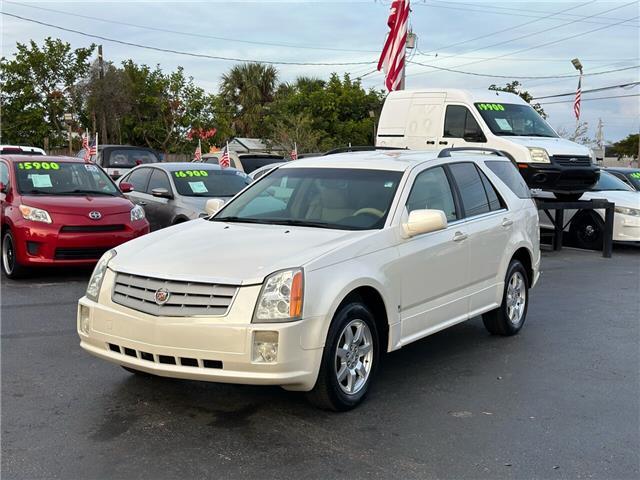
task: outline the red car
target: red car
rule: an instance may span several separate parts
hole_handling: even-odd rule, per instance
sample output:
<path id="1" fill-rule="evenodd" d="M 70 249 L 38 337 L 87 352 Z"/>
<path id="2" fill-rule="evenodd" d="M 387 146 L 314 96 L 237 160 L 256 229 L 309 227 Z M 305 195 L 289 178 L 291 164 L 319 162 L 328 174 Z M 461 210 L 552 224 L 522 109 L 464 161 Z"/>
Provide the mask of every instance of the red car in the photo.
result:
<path id="1" fill-rule="evenodd" d="M 122 191 L 130 191 L 133 187 L 128 184 L 121 185 L 121 191 L 100 167 L 77 158 L 44 156 L 2 155 L 0 159 L 0 186 L 2 242 L 2 269 L 9 278 L 20 277 L 29 266 L 69 266 L 94 264 L 104 252 L 115 246 L 149 232 L 149 225 L 141 207 L 135 205 L 122 195 Z"/>

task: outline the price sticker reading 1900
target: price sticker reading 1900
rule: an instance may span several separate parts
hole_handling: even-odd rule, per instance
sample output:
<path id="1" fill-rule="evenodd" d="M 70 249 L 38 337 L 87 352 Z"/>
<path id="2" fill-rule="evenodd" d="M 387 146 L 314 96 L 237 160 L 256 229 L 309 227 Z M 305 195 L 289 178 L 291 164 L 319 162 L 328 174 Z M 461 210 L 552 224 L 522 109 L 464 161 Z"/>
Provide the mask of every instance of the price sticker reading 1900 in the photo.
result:
<path id="1" fill-rule="evenodd" d="M 476 104 L 479 110 L 486 110 L 503 111 L 505 110 L 504 106 L 500 104 L 492 103 L 478 103 L 480 104 Z"/>
<path id="2" fill-rule="evenodd" d="M 37 161 L 33 162 L 22 162 L 18 163 L 18 169 L 25 170 L 59 170 L 60 168 L 59 164 L 55 162 L 42 162 Z"/>
<path id="3" fill-rule="evenodd" d="M 198 177 L 206 177 L 208 176 L 208 172 L 204 170 L 187 170 L 185 171 L 176 171 L 175 170 L 174 175 L 179 178 Z"/>

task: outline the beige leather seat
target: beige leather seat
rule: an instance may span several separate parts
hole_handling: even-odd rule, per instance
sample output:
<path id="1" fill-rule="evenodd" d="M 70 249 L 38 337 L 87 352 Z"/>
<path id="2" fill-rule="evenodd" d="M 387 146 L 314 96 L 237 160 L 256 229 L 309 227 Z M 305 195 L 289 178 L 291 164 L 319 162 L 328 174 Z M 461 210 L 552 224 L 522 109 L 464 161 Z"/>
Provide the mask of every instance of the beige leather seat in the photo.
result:
<path id="1" fill-rule="evenodd" d="M 336 222 L 352 214 L 354 209 L 347 208 L 348 204 L 346 192 L 343 188 L 333 188 L 318 184 L 316 186 L 319 193 L 310 203 L 309 207 L 305 215 L 305 220 L 310 220 L 326 222 Z"/>

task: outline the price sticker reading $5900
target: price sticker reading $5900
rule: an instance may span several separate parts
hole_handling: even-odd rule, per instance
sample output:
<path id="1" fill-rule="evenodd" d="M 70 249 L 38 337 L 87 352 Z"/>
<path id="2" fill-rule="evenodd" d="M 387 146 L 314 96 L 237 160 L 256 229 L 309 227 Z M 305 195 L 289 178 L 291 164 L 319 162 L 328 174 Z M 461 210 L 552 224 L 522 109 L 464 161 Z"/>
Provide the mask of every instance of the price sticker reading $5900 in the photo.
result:
<path id="1" fill-rule="evenodd" d="M 175 171 L 174 173 L 175 177 L 181 178 L 196 177 L 206 177 L 208 176 L 208 172 L 204 170 L 185 170 L 181 171 Z"/>
<path id="2" fill-rule="evenodd" d="M 25 170 L 59 170 L 60 168 L 59 164 L 55 162 L 43 162 L 36 161 L 32 162 L 22 162 L 18 163 L 18 169 Z"/>

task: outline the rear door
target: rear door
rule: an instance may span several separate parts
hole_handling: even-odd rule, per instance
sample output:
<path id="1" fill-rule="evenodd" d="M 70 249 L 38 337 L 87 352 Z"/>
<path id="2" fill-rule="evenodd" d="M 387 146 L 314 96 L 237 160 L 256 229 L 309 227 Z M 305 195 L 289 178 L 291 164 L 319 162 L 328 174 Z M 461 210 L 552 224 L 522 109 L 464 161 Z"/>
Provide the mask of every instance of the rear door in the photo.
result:
<path id="1" fill-rule="evenodd" d="M 151 168 L 152 172 L 146 190 L 147 194 L 145 200 L 146 204 L 144 208 L 149 222 L 151 230 L 156 230 L 171 225 L 173 220 L 174 210 L 173 206 L 174 200 L 161 197 L 155 197 L 152 193 L 153 189 L 162 188 L 174 195 L 170 181 L 167 174 L 164 170 L 157 168 Z"/>
<path id="2" fill-rule="evenodd" d="M 469 247 L 469 311 L 471 316 L 475 312 L 495 303 L 501 297 L 503 280 L 500 268 L 512 234 L 513 222 L 512 214 L 506 207 L 506 203 L 484 173 L 472 162 L 459 162 L 449 166 L 460 197 L 465 219 L 464 225 Z"/>
<path id="3" fill-rule="evenodd" d="M 411 104 L 409 108 L 405 127 L 406 145 L 409 149 L 424 150 L 435 150 L 439 148 L 441 129 L 442 116 L 444 107 L 445 93 L 418 93 L 413 96 Z"/>

